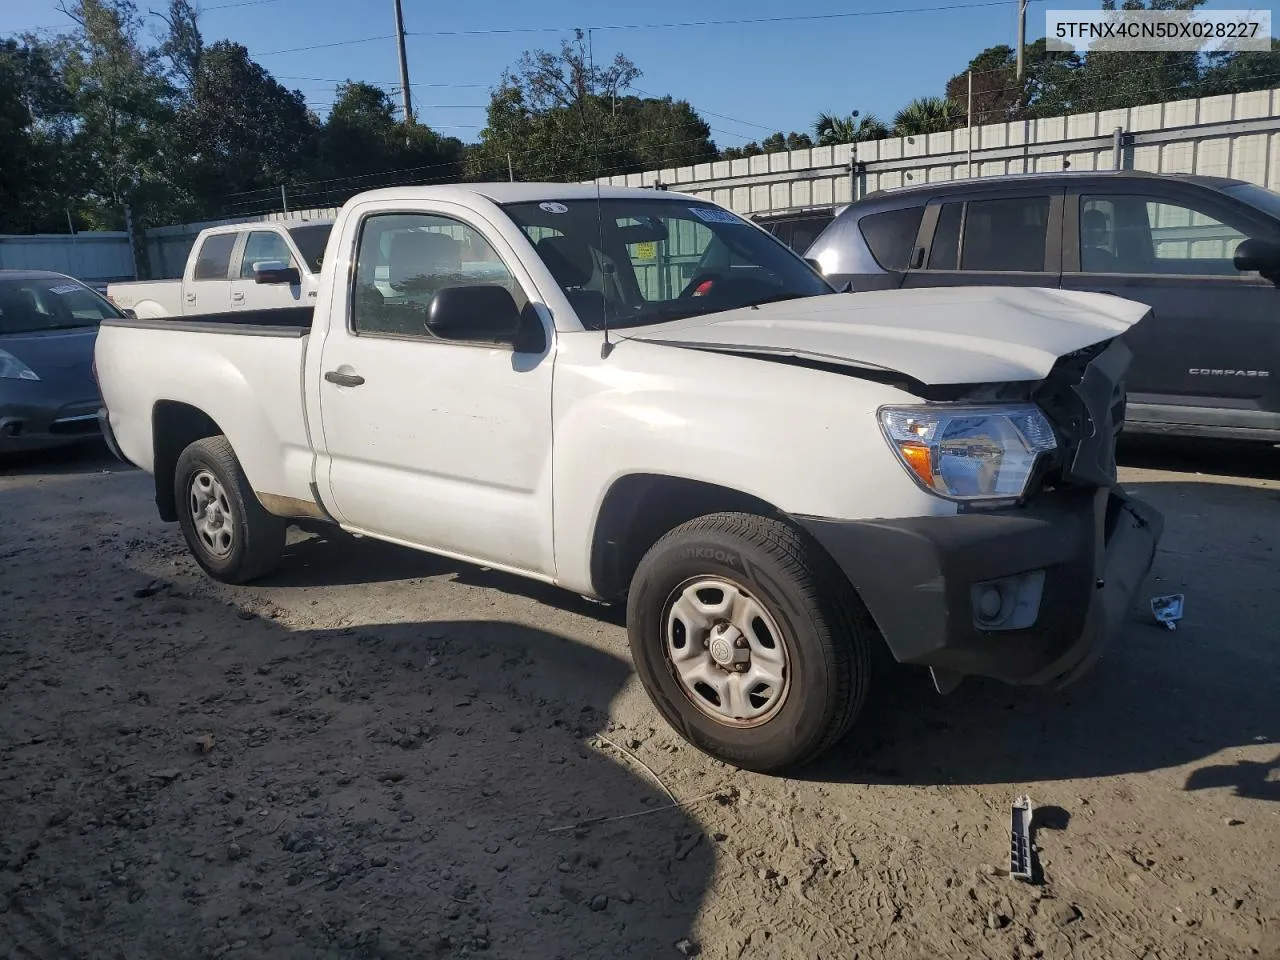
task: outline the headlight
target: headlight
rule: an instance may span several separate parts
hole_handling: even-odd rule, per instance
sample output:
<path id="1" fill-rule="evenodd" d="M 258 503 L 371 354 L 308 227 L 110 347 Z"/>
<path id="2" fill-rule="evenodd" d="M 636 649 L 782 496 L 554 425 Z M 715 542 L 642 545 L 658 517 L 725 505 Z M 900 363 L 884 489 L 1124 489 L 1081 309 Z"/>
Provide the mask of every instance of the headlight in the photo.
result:
<path id="1" fill-rule="evenodd" d="M 4 350 L 0 350 L 0 379 L 18 379 L 32 381 L 40 381 L 39 376 L 29 367 L 13 355 Z"/>
<path id="2" fill-rule="evenodd" d="M 1057 445 L 1052 426 L 1038 407 L 1028 404 L 1013 406 L 922 406 L 882 407 L 879 412 L 881 428 L 908 472 L 929 492 L 952 500 L 1013 499 L 1023 496 L 1039 456 L 1055 449 Z"/>

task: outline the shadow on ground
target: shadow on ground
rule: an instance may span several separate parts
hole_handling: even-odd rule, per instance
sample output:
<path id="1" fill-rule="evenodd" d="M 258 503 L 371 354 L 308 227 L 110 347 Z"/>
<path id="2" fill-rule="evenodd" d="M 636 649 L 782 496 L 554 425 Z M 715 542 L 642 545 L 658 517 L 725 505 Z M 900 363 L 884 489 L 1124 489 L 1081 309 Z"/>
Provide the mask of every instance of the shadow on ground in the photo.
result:
<path id="1" fill-rule="evenodd" d="M 291 633 L 268 621 L 245 622 L 229 607 L 178 595 L 169 588 L 120 608 L 96 640 L 69 632 L 3 651 L 21 665 L 7 685 L 0 718 L 12 745 L 0 750 L 0 799 L 14 817 L 0 843 L 0 902 L 7 902 L 9 937 L 28 955 L 76 955 L 90 942 L 96 955 L 143 957 L 219 955 L 228 949 L 270 957 L 454 957 L 478 954 L 551 958 L 667 956 L 689 934 L 714 868 L 714 842 L 623 757 L 589 742 L 605 729 L 610 703 L 629 675 L 624 661 L 551 633 L 505 622 L 432 622 Z"/>

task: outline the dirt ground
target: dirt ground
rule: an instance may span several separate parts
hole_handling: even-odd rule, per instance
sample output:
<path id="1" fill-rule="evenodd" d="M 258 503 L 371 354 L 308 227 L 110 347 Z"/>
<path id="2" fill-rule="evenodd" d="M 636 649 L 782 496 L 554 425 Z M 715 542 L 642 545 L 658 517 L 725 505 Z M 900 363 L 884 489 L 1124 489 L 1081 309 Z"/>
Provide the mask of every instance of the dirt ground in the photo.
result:
<path id="1" fill-rule="evenodd" d="M 269 581 L 242 589 L 214 584 L 189 560 L 177 529 L 156 519 L 148 479 L 94 451 L 41 456 L 0 467 L 0 955 L 15 958 L 391 957 L 648 958 L 1163 958 L 1280 957 L 1280 488 L 1280 461 L 1266 452 L 1134 447 L 1126 452 L 1125 485 L 1164 510 L 1168 529 L 1145 595 L 1184 591 L 1187 617 L 1173 633 L 1135 611 L 1121 641 L 1092 673 L 1062 693 L 970 682 L 940 698 L 924 675 L 909 671 L 877 690 L 848 743 L 797 780 L 741 774 L 682 745 L 658 720 L 632 675 L 617 613 L 517 579 L 338 534 L 298 534 L 286 563 Z M 1024 885 L 1007 877 L 1009 802 L 1025 791 L 1034 801 L 1043 884 Z"/>

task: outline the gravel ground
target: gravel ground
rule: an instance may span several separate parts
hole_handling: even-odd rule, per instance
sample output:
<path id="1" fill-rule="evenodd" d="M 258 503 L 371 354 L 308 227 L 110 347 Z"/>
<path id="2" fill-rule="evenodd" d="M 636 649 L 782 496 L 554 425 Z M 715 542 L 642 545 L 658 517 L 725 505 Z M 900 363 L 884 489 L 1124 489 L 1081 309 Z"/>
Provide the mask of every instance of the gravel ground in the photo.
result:
<path id="1" fill-rule="evenodd" d="M 1154 626 L 1136 609 L 1121 641 L 1090 675 L 1060 694 L 970 681 L 946 698 L 934 694 L 926 675 L 906 671 L 876 692 L 849 742 L 799 779 L 740 774 L 687 748 L 663 727 L 633 678 L 618 613 L 515 578 L 333 533 L 297 534 L 286 563 L 269 581 L 238 589 L 211 583 L 188 558 L 177 529 L 156 520 L 148 479 L 91 449 L 24 459 L 0 467 L 0 954 L 16 958 L 388 957 L 653 958 L 1190 958 L 1280 957 L 1280 599 L 1280 461 L 1268 451 L 1127 449 L 1124 483 L 1165 511 L 1168 529 L 1146 593 L 1185 592 L 1187 617 L 1175 633 Z M 1006 877 L 1009 802 L 1024 791 L 1033 797 L 1043 884 L 1022 885 Z"/>

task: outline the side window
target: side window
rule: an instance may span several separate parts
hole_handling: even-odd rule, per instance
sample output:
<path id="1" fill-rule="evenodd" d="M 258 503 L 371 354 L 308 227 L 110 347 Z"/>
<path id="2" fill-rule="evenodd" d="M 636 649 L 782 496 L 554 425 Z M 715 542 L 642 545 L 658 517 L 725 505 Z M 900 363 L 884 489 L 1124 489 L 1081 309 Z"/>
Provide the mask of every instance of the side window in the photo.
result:
<path id="1" fill-rule="evenodd" d="M 237 238 L 236 233 L 222 233 L 207 236 L 201 245 L 193 273 L 193 280 L 229 280 L 230 257 Z"/>
<path id="2" fill-rule="evenodd" d="M 482 235 L 460 220 L 428 214 L 382 214 L 369 217 L 362 226 L 357 257 L 351 325 L 356 332 L 377 333 L 411 337 L 428 337 L 425 321 L 434 293 L 445 288 L 493 283 L 507 288 L 522 308 L 527 301 L 513 275 Z"/>
<path id="3" fill-rule="evenodd" d="M 790 232 L 786 238 L 779 235 L 779 239 L 783 239 L 796 253 L 804 256 L 822 232 L 831 223 L 832 217 L 815 216 L 802 218 L 793 221 L 789 224 Z"/>
<path id="4" fill-rule="evenodd" d="M 247 237 L 241 264 L 240 278 L 253 279 L 253 263 L 267 261 L 283 261 L 294 267 L 298 266 L 283 237 L 271 231 L 252 231 Z"/>
<path id="5" fill-rule="evenodd" d="M 964 204 L 957 202 L 943 204 L 940 212 L 930 250 L 927 268 L 931 270 L 957 270 L 959 262 L 959 246 Z"/>
<path id="6" fill-rule="evenodd" d="M 1044 257 L 1050 202 L 1050 197 L 1010 198 L 967 202 L 965 211 L 960 256 L 960 270 L 1002 272 L 1036 272 L 1045 270 Z"/>
<path id="7" fill-rule="evenodd" d="M 1158 201 L 1147 197 L 1109 195 L 1080 197 L 1080 261 L 1083 272 L 1185 275 L 1239 275 L 1233 264 L 1234 250 L 1247 235 L 1211 216 L 1183 204 Z"/>
<path id="8" fill-rule="evenodd" d="M 859 228 L 867 245 L 878 264 L 888 270 L 903 270 L 907 269 L 924 212 L 924 206 L 915 206 L 863 216 L 859 221 Z"/>

